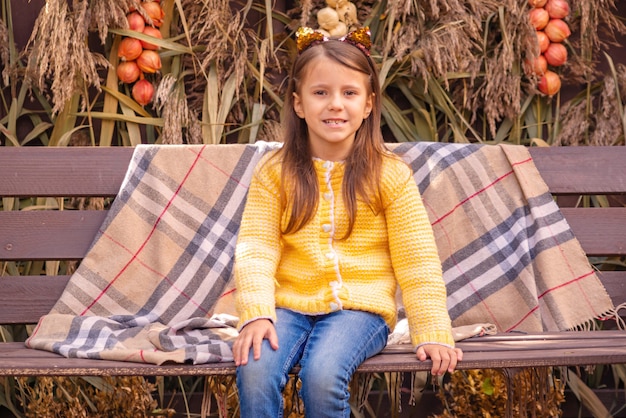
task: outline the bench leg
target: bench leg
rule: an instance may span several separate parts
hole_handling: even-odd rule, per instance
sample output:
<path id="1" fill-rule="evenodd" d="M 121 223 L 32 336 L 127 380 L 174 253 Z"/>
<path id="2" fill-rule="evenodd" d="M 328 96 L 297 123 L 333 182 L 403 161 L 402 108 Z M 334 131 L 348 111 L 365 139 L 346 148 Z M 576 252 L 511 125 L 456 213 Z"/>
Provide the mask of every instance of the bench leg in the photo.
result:
<path id="1" fill-rule="evenodd" d="M 516 368 L 503 368 L 502 371 L 505 380 L 507 397 L 507 403 L 505 413 L 505 418 L 513 418 L 514 402 L 515 391 L 514 390 L 514 384 L 513 380 L 515 375 L 520 371 Z"/>
<path id="2" fill-rule="evenodd" d="M 505 417 L 510 418 L 517 416 L 526 416 L 530 414 L 534 416 L 539 405 L 544 413 L 553 413 L 560 412 L 560 405 L 564 399 L 563 394 L 564 386 L 562 382 L 554 376 L 554 369 L 551 367 L 535 367 L 533 368 L 505 368 L 501 369 L 505 381 L 507 397 Z"/>

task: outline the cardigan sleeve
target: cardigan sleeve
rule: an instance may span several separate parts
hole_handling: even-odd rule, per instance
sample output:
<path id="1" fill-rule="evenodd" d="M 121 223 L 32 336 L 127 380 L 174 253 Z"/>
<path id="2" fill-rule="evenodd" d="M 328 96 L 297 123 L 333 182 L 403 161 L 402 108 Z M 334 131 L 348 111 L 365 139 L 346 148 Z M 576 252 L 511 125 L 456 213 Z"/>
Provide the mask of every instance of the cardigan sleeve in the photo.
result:
<path id="1" fill-rule="evenodd" d="M 451 323 L 446 303 L 446 289 L 442 274 L 442 268 L 438 253 L 432 228 L 417 186 L 410 173 L 410 170 L 407 166 L 402 175 L 396 175 L 395 180 L 386 178 L 396 183 L 392 189 L 396 190 L 385 208 L 391 258 L 395 275 L 402 292 L 402 298 L 408 320 L 412 343 L 417 346 L 427 343 L 443 344 L 453 347 L 454 343 L 451 328 Z"/>
<path id="2" fill-rule="evenodd" d="M 235 261 L 234 272 L 235 276 L 237 308 L 239 316 L 239 329 L 243 328 L 246 324 L 256 319 L 267 318 L 275 322 L 275 275 L 280 256 L 280 196 L 278 190 L 278 184 L 268 172 L 273 164 L 262 161 L 258 165 L 262 167 L 252 178 L 242 219 L 235 251 Z"/>

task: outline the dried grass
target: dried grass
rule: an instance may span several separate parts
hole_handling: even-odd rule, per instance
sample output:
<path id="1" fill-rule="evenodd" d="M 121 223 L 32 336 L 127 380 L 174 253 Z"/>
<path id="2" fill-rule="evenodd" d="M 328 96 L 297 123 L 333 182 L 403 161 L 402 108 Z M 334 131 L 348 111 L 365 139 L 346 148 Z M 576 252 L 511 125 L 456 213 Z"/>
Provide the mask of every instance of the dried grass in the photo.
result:
<path id="1" fill-rule="evenodd" d="M 434 77 L 449 93 L 455 107 L 459 110 L 467 110 L 471 113 L 470 123 L 474 123 L 478 115 L 484 118 L 492 135 L 495 135 L 496 124 L 504 118 L 513 118 L 519 114 L 522 94 L 528 91 L 533 80 L 526 81 L 520 65 L 524 58 L 538 55 L 534 32 L 527 17 L 528 4 L 525 0 L 486 1 L 466 0 L 443 1 L 439 0 L 425 0 L 414 2 L 400 1 L 390 2 L 386 14 L 397 19 L 401 25 L 394 24 L 395 34 L 383 49 L 391 51 L 399 61 L 410 56 L 412 75 L 427 80 Z"/>
<path id="2" fill-rule="evenodd" d="M 446 77 L 448 73 L 468 71 L 475 75 L 476 65 L 471 65 L 477 61 L 476 52 L 480 51 L 481 21 L 487 9 L 483 6 L 488 2 L 471 0 L 464 2 L 456 0 L 447 1 L 432 0 L 428 1 L 390 1 L 385 14 L 394 19 L 393 26 L 394 35 L 383 44 L 383 55 L 393 55 L 400 61 L 410 55 L 412 73 L 425 79 L 431 76 L 438 78 L 447 85 L 448 81 Z M 391 20 L 387 27 L 391 27 Z"/>
<path id="3" fill-rule="evenodd" d="M 616 87 L 617 87 L 615 79 L 611 76 L 605 78 L 602 90 L 598 98 L 598 110 L 593 114 L 595 121 L 595 128 L 590 136 L 589 145 L 612 145 L 617 138 L 624 135 L 622 119 L 619 115 L 620 104 L 624 100 L 618 96 Z M 622 82 L 624 74 L 624 67 L 620 65 L 622 72 Z M 620 88 L 624 88 L 623 84 Z"/>
<path id="4" fill-rule="evenodd" d="M 534 31 L 528 20 L 528 0 L 390 0 L 381 8 L 379 1 L 355 0 L 359 22 L 364 23 L 370 19 L 377 31 L 373 57 L 378 60 L 394 56 L 399 66 L 407 65 L 407 72 L 400 71 L 403 77 L 423 80 L 424 94 L 433 83 L 441 84 L 447 97 L 433 105 L 448 107 L 447 117 L 455 113 L 468 121 L 448 121 L 457 126 L 483 124 L 485 133 L 494 137 L 500 121 L 519 118 L 523 99 L 536 93 L 536 78 L 521 67 L 524 60 L 538 55 Z M 276 33 L 272 38 L 262 38 L 268 32 L 262 15 L 253 26 L 246 7 L 233 7 L 229 0 L 181 0 L 180 5 L 185 19 L 173 22 L 179 26 L 171 32 L 185 34 L 179 42 L 194 48 L 195 53 L 183 55 L 183 66 L 176 73 L 185 89 L 186 103 L 180 98 L 182 87 L 162 90 L 157 110 L 165 120 L 164 143 L 196 142 L 202 137 L 196 133 L 201 117 L 209 67 L 214 67 L 218 76 L 217 90 L 209 93 L 219 96 L 226 81 L 233 75 L 237 88 L 234 104 L 224 123 L 237 129 L 249 123 L 250 111 L 255 104 L 267 104 L 263 122 L 279 119 L 279 112 L 272 109 L 277 103 L 263 91 L 269 87 L 279 97 L 284 91 L 284 69 L 290 66 L 293 52 L 286 39 L 288 31 Z M 87 40 L 90 32 L 96 32 L 103 44 L 111 27 L 126 27 L 125 13 L 140 0 L 123 0 L 112 2 L 107 0 L 79 1 L 49 0 L 37 20 L 29 45 L 31 54 L 27 67 L 42 90 L 50 91 L 55 115 L 72 96 L 78 93 L 85 99 L 88 87 L 101 87 L 97 69 L 110 65 L 103 57 L 90 51 Z M 593 82 L 596 77 L 597 52 L 616 42 L 616 34 L 626 33 L 624 22 L 614 15 L 616 0 L 570 0 L 572 13 L 567 19 L 575 34 L 567 43 L 571 51 L 569 60 L 560 70 L 564 83 Z M 324 0 L 303 0 L 286 13 L 293 20 L 287 25 L 290 31 L 301 25 L 316 26 L 316 12 L 327 5 Z M 257 68 L 268 83 L 261 87 L 259 76 L 250 69 Z M 0 60 L 6 61 L 6 48 L 0 48 Z M 7 85 L 7 65 L 2 74 Z M 0 40 L 5 36 L 0 23 Z"/>
<path id="5" fill-rule="evenodd" d="M 508 404 L 507 379 L 501 370 L 491 369 L 456 371 L 450 375 L 450 380 L 439 386 L 437 396 L 444 406 L 443 413 L 431 418 L 449 418 L 467 416 L 499 417 L 504 416 Z M 554 375 L 552 367 L 537 367 L 517 370 L 510 378 L 512 401 L 512 416 L 544 418 L 561 416 L 560 406 L 564 401 L 564 383 Z M 208 378 L 206 397 L 215 396 L 221 416 L 239 417 L 236 385 L 232 381 L 225 381 L 221 378 Z M 301 383 L 296 377 L 291 376 L 283 393 L 285 417 L 300 418 L 304 417 L 304 406 L 298 395 Z M 387 384 L 390 397 L 399 396 L 402 384 L 402 374 L 391 374 L 399 378 L 396 386 Z M 358 381 L 358 385 L 351 387 L 354 391 L 359 384 L 370 387 L 371 382 Z M 358 399 L 357 408 L 367 403 L 365 399 Z M 386 380 L 391 378 L 387 375 Z"/>
<path id="6" fill-rule="evenodd" d="M 522 103 L 526 97 L 537 94 L 537 77 L 525 69 L 523 62 L 539 54 L 534 29 L 528 20 L 528 0 L 479 1 L 475 0 L 390 0 L 379 17 L 380 25 L 375 48 L 383 57 L 392 56 L 400 63 L 407 59 L 410 63 L 409 76 L 426 81 L 435 79 L 445 90 L 451 103 L 439 103 L 435 105 L 470 114 L 468 122 L 474 126 L 482 119 L 489 136 L 495 136 L 499 123 L 506 119 L 515 120 L 520 117 Z M 567 41 L 570 57 L 567 63 L 559 69 L 565 86 L 595 81 L 597 74 L 598 52 L 616 43 L 616 34 L 626 33 L 625 23 L 612 13 L 616 10 L 614 0 L 591 2 L 583 0 L 571 0 L 572 13 L 567 19 L 575 35 Z M 315 25 L 315 12 L 325 5 L 323 1 L 305 1 L 302 5 L 298 23 Z M 579 132 L 582 126 L 590 127 L 589 120 L 580 126 L 581 112 L 568 116 L 579 123 L 577 127 L 571 127 Z M 614 123 L 622 116 L 614 113 L 613 119 L 606 113 L 605 123 Z M 371 4 L 365 5 L 361 3 L 356 6 L 371 11 Z M 605 131 L 614 135 L 616 125 Z M 424 81 L 423 88 L 427 94 L 429 83 Z M 573 104 L 564 108 L 579 108 Z M 602 112 L 609 112 L 608 106 Z"/>
<path id="7" fill-rule="evenodd" d="M 184 87 L 178 82 L 174 76 L 170 74 L 166 74 L 161 80 L 156 90 L 154 100 L 156 107 L 161 114 L 164 120 L 161 142 L 165 144 L 200 143 L 202 138 L 194 138 L 189 135 L 184 135 L 188 130 L 192 118 L 187 103 L 186 97 L 184 93 Z"/>
<path id="8" fill-rule="evenodd" d="M 554 145 L 558 146 L 579 145 L 585 145 L 587 134 L 591 126 L 591 120 L 588 116 L 588 108 L 586 100 L 577 102 L 570 101 L 561 108 L 561 129 L 556 138 Z"/>
<path id="9" fill-rule="evenodd" d="M 566 103 L 560 111 L 561 127 L 554 144 L 558 146 L 601 145 L 614 145 L 623 144 L 625 134 L 623 120 L 624 105 L 626 101 L 626 66 L 618 64 L 615 69 L 615 74 L 608 74 L 598 85 L 600 89 L 598 94 L 588 95 L 584 99 L 572 100 Z"/>
<path id="10" fill-rule="evenodd" d="M 604 80 L 602 92 L 599 97 L 598 111 L 594 113 L 595 117 L 595 128 L 591 135 L 589 145 L 617 145 L 625 143 L 624 118 L 624 105 L 626 102 L 626 66 L 622 64 L 618 64 L 615 68 L 615 74 L 607 75 Z"/>
<path id="11" fill-rule="evenodd" d="M 319 9 L 326 6 L 325 1 L 300 0 L 300 6 L 296 13 L 300 16 L 298 26 L 303 26 L 316 27 L 314 17 Z"/>
<path id="12" fill-rule="evenodd" d="M 207 376 L 205 382 L 202 410 L 201 417 L 205 417 L 213 411 L 212 400 L 215 399 L 217 404 L 217 410 L 219 417 L 240 418 L 239 409 L 238 394 L 236 386 L 236 379 L 232 376 Z"/>
<path id="13" fill-rule="evenodd" d="M 521 64 L 525 59 L 537 56 L 539 52 L 536 42 L 535 29 L 531 26 L 527 15 L 528 7 L 526 1 L 512 0 L 503 1 L 503 14 L 493 16 L 494 20 L 486 36 L 485 48 L 490 48 L 488 55 L 484 58 L 484 75 L 477 90 L 477 94 L 468 101 L 469 109 L 482 109 L 491 134 L 495 135 L 496 123 L 504 118 L 514 119 L 519 114 L 523 94 L 531 91 L 530 85 L 536 83 L 536 78 L 527 76 L 521 68 Z"/>
<path id="14" fill-rule="evenodd" d="M 7 27 L 4 21 L 0 18 L 0 65 L 3 69 L 1 79 L 4 85 L 5 86 L 9 86 L 9 68 L 10 63 L 9 56 L 9 35 Z"/>
<path id="15" fill-rule="evenodd" d="M 236 379 L 232 376 L 207 376 L 205 384 L 201 417 L 209 416 L 210 413 L 215 412 L 221 417 L 239 418 L 240 416 L 238 393 L 236 385 Z M 299 396 L 299 391 L 301 387 L 301 381 L 295 376 L 290 376 L 283 393 L 284 416 L 287 418 L 304 418 L 304 406 L 302 401 Z M 216 407 L 211 403 L 216 400 Z"/>
<path id="16" fill-rule="evenodd" d="M 284 411 L 284 416 L 287 418 L 305 418 L 304 405 L 299 395 L 299 391 L 301 390 L 301 382 L 296 376 L 290 376 L 289 380 L 286 385 L 283 393 Z"/>
<path id="17" fill-rule="evenodd" d="M 225 81 L 234 73 L 236 77 L 236 85 L 240 87 L 250 55 L 248 37 L 252 33 L 245 26 L 241 14 L 231 8 L 229 0 L 183 0 L 182 3 L 193 45 L 200 45 L 206 48 L 194 56 L 185 56 L 184 71 L 188 74 L 193 74 L 186 82 L 189 108 L 201 111 L 203 98 L 206 87 L 206 75 L 210 66 L 215 64 L 218 71 L 219 85 L 223 86 Z M 219 95 L 219 91 L 209 93 Z"/>
<path id="18" fill-rule="evenodd" d="M 51 90 L 52 114 L 56 115 L 74 94 L 81 94 L 83 98 L 83 110 L 86 106 L 88 86 L 100 88 L 99 68 L 107 68 L 110 64 L 102 55 L 91 51 L 88 42 L 90 31 L 95 30 L 99 33 L 101 42 L 104 43 L 109 27 L 127 27 L 125 15 L 131 5 L 137 5 L 138 0 L 122 0 L 111 2 L 107 0 L 75 1 L 70 4 L 64 0 L 48 0 L 42 9 L 36 21 L 28 43 L 28 47 L 30 54 L 26 70 L 33 74 L 40 90 L 44 92 Z"/>
<path id="19" fill-rule="evenodd" d="M 600 74 L 596 66 L 598 58 L 596 54 L 612 45 L 618 45 L 615 34 L 626 34 L 626 26 L 624 21 L 614 14 L 616 7 L 614 0 L 597 0 L 593 1 L 583 0 L 569 0 L 572 12 L 566 20 L 571 27 L 574 34 L 568 41 L 572 49 L 579 53 L 570 55 L 566 66 L 567 82 L 573 84 L 590 82 L 597 78 Z"/>
<path id="20" fill-rule="evenodd" d="M 508 400 L 506 378 L 500 370 L 490 369 L 478 370 L 456 371 L 451 376 L 451 380 L 441 386 L 437 395 L 444 405 L 444 410 L 442 414 L 433 416 L 433 418 L 450 418 L 460 416 L 467 416 L 500 417 L 505 416 Z M 564 401 L 564 384 L 554 376 L 550 368 L 530 368 L 521 370 L 511 377 L 513 398 L 512 416 L 521 417 L 535 417 L 540 418 L 561 416 L 560 404 Z"/>
<path id="21" fill-rule="evenodd" d="M 106 389 L 99 389 L 82 378 L 74 377 L 42 377 L 33 379 L 27 378 L 17 378 L 19 389 L 19 395 L 26 417 L 49 418 L 105 418 L 109 417 L 126 418 L 142 418 L 148 416 L 173 416 L 173 410 L 157 410 L 157 402 L 153 399 L 151 394 L 155 391 L 155 386 L 147 381 L 142 377 L 103 377 L 102 382 Z"/>
<path id="22" fill-rule="evenodd" d="M 225 120 L 216 122 L 238 128 L 249 123 L 250 111 L 255 103 L 263 103 L 266 99 L 271 108 L 271 100 L 263 97 L 260 81 L 251 68 L 257 69 L 270 84 L 276 82 L 276 75 L 281 74 L 285 60 L 284 55 L 279 58 L 275 44 L 280 43 L 285 34 L 276 35 L 273 39 L 261 39 L 257 33 L 265 33 L 260 22 L 258 27 L 250 27 L 247 9 L 233 7 L 229 0 L 182 0 L 182 6 L 187 24 L 186 28 L 180 26 L 179 31 L 189 35 L 192 45 L 202 47 L 192 56 L 187 54 L 183 59 L 181 74 L 185 74 L 184 82 L 188 108 L 193 115 L 203 115 L 205 95 L 212 95 L 218 98 L 217 104 L 220 108 L 229 104 L 229 97 L 221 97 L 229 78 L 234 77 L 235 92 L 234 98 Z M 199 116 L 195 117 L 187 116 L 193 124 L 183 140 L 190 142 L 201 141 Z M 217 85 L 208 83 L 208 74 L 211 68 L 217 75 Z"/>
<path id="23" fill-rule="evenodd" d="M 140 6 L 141 0 L 118 0 L 114 1 L 106 0 L 91 0 L 88 2 L 89 8 L 89 15 L 91 18 L 88 23 L 90 30 L 95 30 L 99 35 L 100 41 L 104 44 L 107 37 L 109 28 L 128 28 L 128 22 L 125 15 L 133 8 L 141 12 L 143 10 Z"/>
<path id="24" fill-rule="evenodd" d="M 527 0 L 482 1 L 474 0 L 390 0 L 380 15 L 372 18 L 380 21 L 375 47 L 382 57 L 393 56 L 400 65 L 404 62 L 409 62 L 407 78 L 423 80 L 424 93 L 428 93 L 429 79 L 443 86 L 452 103 L 435 103 L 439 106 L 454 106 L 458 111 L 470 113 L 469 123 L 474 124 L 479 117 L 484 120 L 491 134 L 495 135 L 497 124 L 505 118 L 516 118 L 519 114 L 523 95 L 535 93 L 536 78 L 526 76 L 521 66 L 523 59 L 539 55 L 534 29 L 529 22 Z M 303 2 L 299 23 L 315 24 L 314 16 L 319 7 L 324 5 L 323 1 Z M 371 12 L 373 3 L 364 4 L 360 2 L 356 7 Z"/>
<path id="25" fill-rule="evenodd" d="M 283 128 L 281 124 L 276 120 L 269 120 L 264 122 L 262 126 L 258 136 L 258 140 L 269 141 L 280 141 L 283 137 Z"/>

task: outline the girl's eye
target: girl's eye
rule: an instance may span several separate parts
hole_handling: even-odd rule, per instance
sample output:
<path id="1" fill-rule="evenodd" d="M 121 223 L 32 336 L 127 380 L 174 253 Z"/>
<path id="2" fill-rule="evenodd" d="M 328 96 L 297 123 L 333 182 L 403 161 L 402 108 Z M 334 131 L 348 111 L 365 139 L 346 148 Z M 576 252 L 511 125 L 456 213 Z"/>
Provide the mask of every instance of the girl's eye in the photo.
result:
<path id="1" fill-rule="evenodd" d="M 325 91 L 321 90 L 317 90 L 312 93 L 315 95 L 324 95 L 325 93 Z"/>

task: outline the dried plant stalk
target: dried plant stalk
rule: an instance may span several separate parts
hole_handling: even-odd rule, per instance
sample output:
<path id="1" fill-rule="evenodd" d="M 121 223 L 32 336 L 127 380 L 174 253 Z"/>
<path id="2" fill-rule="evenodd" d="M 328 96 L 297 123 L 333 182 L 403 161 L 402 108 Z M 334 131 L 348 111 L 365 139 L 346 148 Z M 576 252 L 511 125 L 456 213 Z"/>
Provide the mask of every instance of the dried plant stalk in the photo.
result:
<path id="1" fill-rule="evenodd" d="M 593 115 L 595 122 L 595 128 L 590 136 L 589 145 L 612 145 L 616 139 L 624 135 L 622 122 L 622 118 L 618 116 L 616 110 L 620 109 L 620 103 L 623 103 L 622 98 L 618 97 L 616 80 L 611 75 L 605 78 L 602 91 L 598 99 L 599 104 L 597 110 Z M 624 67 L 620 65 L 622 72 L 622 80 Z"/>
<path id="2" fill-rule="evenodd" d="M 5 86 L 9 86 L 9 67 L 10 63 L 9 54 L 9 36 L 7 27 L 4 21 L 0 18 L 0 66 L 3 68 L 1 81 L 2 80 Z"/>
<path id="3" fill-rule="evenodd" d="M 229 0 L 183 0 L 182 3 L 188 26 L 188 32 L 191 36 L 193 45 L 207 46 L 193 57 L 186 57 L 184 65 L 185 69 L 194 76 L 186 82 L 190 108 L 202 110 L 202 101 L 206 85 L 206 75 L 210 66 L 214 63 L 218 69 L 219 81 L 221 86 L 233 72 L 236 76 L 236 85 L 240 87 L 248 60 L 248 40 L 244 20 L 239 13 L 231 8 Z M 219 95 L 217 90 L 214 94 Z"/>
<path id="4" fill-rule="evenodd" d="M 583 100 L 577 102 L 571 101 L 565 104 L 561 110 L 561 129 L 555 141 L 555 146 L 580 145 L 586 145 L 586 134 L 591 126 L 588 114 L 587 102 Z"/>
<path id="5" fill-rule="evenodd" d="M 109 389 L 101 390 L 96 388 L 81 378 L 75 377 L 42 377 L 35 378 L 34 383 L 30 383 L 28 378 L 16 378 L 22 396 L 20 400 L 25 410 L 25 417 L 75 418 L 84 417 L 102 418 L 107 417 L 132 418 L 150 416 L 173 416 L 173 410 L 155 410 L 157 403 L 151 396 L 156 387 L 141 377 L 102 377 L 102 384 Z"/>
<path id="6" fill-rule="evenodd" d="M 485 48 L 493 48 L 484 55 L 484 75 L 480 80 L 476 90 L 477 94 L 468 100 L 468 109 L 481 109 L 492 135 L 495 136 L 497 122 L 505 118 L 514 119 L 520 114 L 522 98 L 522 94 L 532 91 L 529 82 L 534 85 L 537 78 L 523 72 L 521 64 L 525 59 L 537 56 L 539 52 L 536 40 L 535 29 L 531 26 L 527 15 L 528 9 L 527 2 L 518 0 L 507 0 L 502 2 L 501 8 L 506 12 L 495 17 L 492 29 L 487 34 Z"/>
<path id="7" fill-rule="evenodd" d="M 399 61 L 410 57 L 412 75 L 424 80 L 435 78 L 448 92 L 455 107 L 460 110 L 466 110 L 471 114 L 470 123 L 474 123 L 478 115 L 485 119 L 492 135 L 495 135 L 496 124 L 504 118 L 513 118 L 519 114 L 522 93 L 528 90 L 529 83 L 525 82 L 520 63 L 527 57 L 538 55 L 534 31 L 527 17 L 528 5 L 526 0 L 485 1 L 467 0 L 443 1 L 439 0 L 415 1 L 391 1 L 385 13 L 391 18 L 395 18 L 401 25 L 399 30 L 397 22 L 388 22 L 388 30 L 394 30 L 394 36 L 383 38 L 392 41 L 383 45 L 383 51 L 391 51 Z M 424 82 L 424 88 L 428 89 L 428 84 Z"/>
<path id="8" fill-rule="evenodd" d="M 619 64 L 615 66 L 615 74 L 607 74 L 599 85 L 599 94 L 591 94 L 579 99 L 572 99 L 564 105 L 560 112 L 561 128 L 556 137 L 555 145 L 562 146 L 593 145 L 618 145 L 624 143 L 625 131 L 623 121 L 624 103 L 626 103 L 626 66 Z"/>
<path id="9" fill-rule="evenodd" d="M 162 144 L 183 144 L 183 131 L 189 124 L 189 110 L 187 106 L 186 98 L 175 77 L 170 74 L 166 74 L 161 80 L 155 92 L 154 101 L 157 108 L 161 113 L 164 120 L 164 126 L 162 134 Z"/>
<path id="10" fill-rule="evenodd" d="M 121 0 L 113 2 L 107 0 L 73 1 L 71 5 L 65 0 L 48 0 L 42 9 L 36 21 L 28 43 L 30 54 L 26 70 L 33 74 L 40 90 L 45 92 L 49 87 L 53 104 L 52 115 L 56 114 L 74 94 L 82 94 L 85 103 L 87 99 L 84 95 L 89 86 L 100 88 L 100 78 L 97 69 L 109 67 L 110 63 L 102 55 L 91 51 L 88 44 L 89 33 L 93 30 L 99 31 L 101 43 L 104 43 L 109 27 L 127 27 L 125 15 L 130 6 L 138 6 L 138 0 Z"/>
<path id="11" fill-rule="evenodd" d="M 279 121 L 275 120 L 267 120 L 263 124 L 259 133 L 258 139 L 266 141 L 280 141 L 283 137 L 283 128 Z"/>
<path id="12" fill-rule="evenodd" d="M 568 40 L 573 49 L 579 53 L 570 55 L 566 66 L 567 82 L 573 84 L 590 82 L 601 75 L 596 67 L 598 52 L 606 49 L 611 45 L 617 45 L 616 34 L 626 34 L 626 26 L 623 20 L 614 14 L 616 7 L 614 0 L 599 0 L 591 2 L 586 0 L 569 0 L 571 11 L 567 21 L 575 35 Z"/>
<path id="13" fill-rule="evenodd" d="M 393 31 L 393 36 L 385 36 L 382 47 L 383 55 L 393 55 L 400 61 L 410 55 L 412 73 L 425 79 L 431 75 L 447 84 L 447 73 L 469 71 L 475 76 L 476 65 L 472 65 L 480 59 L 474 54 L 480 50 L 481 22 L 484 15 L 489 9 L 486 2 L 471 0 L 464 2 L 456 0 L 446 1 L 437 0 L 425 1 L 397 1 L 390 1 L 385 12 L 390 18 L 386 31 Z"/>
<path id="14" fill-rule="evenodd" d="M 437 395 L 444 405 L 444 410 L 442 414 L 433 416 L 433 418 L 450 418 L 460 416 L 505 416 L 508 398 L 506 381 L 502 371 L 494 369 L 456 371 L 451 376 L 451 380 L 441 386 Z M 523 369 L 511 377 L 513 390 L 513 416 L 547 418 L 561 415 L 560 405 L 564 400 L 564 384 L 554 376 L 550 367 Z"/>

